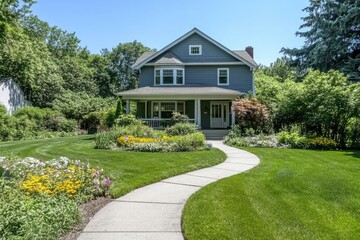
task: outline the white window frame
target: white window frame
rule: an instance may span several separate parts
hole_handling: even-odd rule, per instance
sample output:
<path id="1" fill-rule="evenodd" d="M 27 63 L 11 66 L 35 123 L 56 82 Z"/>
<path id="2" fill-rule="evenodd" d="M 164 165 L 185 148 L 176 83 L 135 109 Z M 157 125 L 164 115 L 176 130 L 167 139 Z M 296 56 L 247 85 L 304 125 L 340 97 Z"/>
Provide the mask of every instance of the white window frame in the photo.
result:
<path id="1" fill-rule="evenodd" d="M 189 55 L 202 55 L 202 45 L 189 45 Z M 195 47 L 199 48 L 199 53 L 192 53 L 192 48 L 197 48 Z"/>
<path id="2" fill-rule="evenodd" d="M 185 85 L 185 68 L 181 67 L 158 67 L 154 68 L 154 86 L 160 86 L 165 85 L 163 86 L 180 85 Z M 163 71 L 166 70 L 172 70 L 173 72 L 173 82 L 169 84 L 165 83 L 164 85 L 163 80 Z M 183 79 L 182 84 L 178 84 L 177 81 L 177 71 L 180 70 L 181 70 L 183 74 Z M 159 70 L 160 70 L 160 84 L 157 84 L 156 81 L 156 71 Z"/>
<path id="3" fill-rule="evenodd" d="M 217 84 L 220 85 L 229 85 L 230 80 L 229 77 L 229 68 L 218 68 L 217 71 Z M 227 72 L 227 83 L 220 83 L 220 71 L 223 71 L 221 70 L 226 70 Z"/>
<path id="4" fill-rule="evenodd" d="M 185 101 L 152 101 L 151 104 L 151 118 L 154 118 L 153 113 L 154 113 L 153 109 L 154 111 L 154 103 L 158 103 L 159 107 L 158 114 L 159 118 L 157 119 L 166 119 L 164 118 L 161 118 L 161 103 L 175 103 L 175 111 L 173 112 L 178 112 L 177 106 L 178 108 L 178 103 L 183 103 L 184 109 L 183 108 L 183 113 L 181 114 L 185 114 L 186 112 L 186 106 Z M 172 119 L 170 118 L 166 118 L 167 119 Z"/>

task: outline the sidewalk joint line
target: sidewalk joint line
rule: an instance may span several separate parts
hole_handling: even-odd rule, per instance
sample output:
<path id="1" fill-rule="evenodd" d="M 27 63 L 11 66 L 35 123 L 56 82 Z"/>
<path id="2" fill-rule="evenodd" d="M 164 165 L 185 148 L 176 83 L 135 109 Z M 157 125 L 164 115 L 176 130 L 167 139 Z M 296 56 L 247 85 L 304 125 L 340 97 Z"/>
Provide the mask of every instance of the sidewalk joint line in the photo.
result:
<path id="1" fill-rule="evenodd" d="M 180 183 L 168 182 L 164 180 L 160 181 L 163 183 L 171 184 L 180 185 L 187 186 L 196 187 L 200 188 L 204 186 L 200 185 L 188 184 Z"/>
<path id="2" fill-rule="evenodd" d="M 240 173 L 244 171 L 242 171 L 234 170 L 221 168 L 215 167 L 212 168 L 222 170 L 228 171 Z"/>
<path id="3" fill-rule="evenodd" d="M 220 180 L 222 178 L 217 178 L 211 177 L 201 176 L 188 173 L 184 174 L 185 175 L 193 176 L 196 177 L 205 178 L 217 180 Z"/>
<path id="4" fill-rule="evenodd" d="M 138 203 L 153 204 L 161 204 L 176 205 L 183 205 L 183 203 L 178 203 L 162 202 L 158 202 L 142 201 L 137 201 L 133 200 L 135 201 L 129 200 L 113 200 L 113 202 L 117 202 L 132 203 Z"/>

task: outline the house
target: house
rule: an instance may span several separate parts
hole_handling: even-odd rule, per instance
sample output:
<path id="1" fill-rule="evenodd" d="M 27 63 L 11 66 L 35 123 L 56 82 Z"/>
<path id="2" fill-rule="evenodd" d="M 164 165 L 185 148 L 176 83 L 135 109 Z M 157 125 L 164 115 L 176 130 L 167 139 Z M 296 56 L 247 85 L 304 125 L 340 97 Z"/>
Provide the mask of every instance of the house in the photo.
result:
<path id="1" fill-rule="evenodd" d="M 25 99 L 24 94 L 18 85 L 10 78 L 2 78 L 4 79 L 0 79 L 0 104 L 4 105 L 6 108 L 9 114 L 11 114 L 17 109 L 22 107 L 31 105 L 30 102 L 29 102 Z"/>
<path id="2" fill-rule="evenodd" d="M 253 47 L 248 47 L 244 50 L 232 51 L 199 30 L 195 28 L 160 50 L 155 52 L 146 52 L 138 58 L 132 67 L 140 71 L 139 88 L 118 93 L 127 104 L 127 113 L 130 113 L 130 101 L 135 101 L 137 108 L 137 116 L 156 129 L 166 126 L 166 122 L 171 118 L 173 112 L 178 112 L 186 115 L 202 129 L 224 129 L 235 123 L 235 116 L 231 109 L 232 101 L 242 95 L 250 92 L 255 94 L 253 72 L 257 65 L 253 58 Z"/>

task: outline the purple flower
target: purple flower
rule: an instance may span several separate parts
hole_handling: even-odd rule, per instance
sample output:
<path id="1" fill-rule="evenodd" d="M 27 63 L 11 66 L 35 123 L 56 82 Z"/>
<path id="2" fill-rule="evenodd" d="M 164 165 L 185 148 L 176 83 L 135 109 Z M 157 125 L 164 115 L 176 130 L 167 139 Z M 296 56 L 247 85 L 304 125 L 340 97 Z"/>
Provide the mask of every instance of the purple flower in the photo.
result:
<path id="1" fill-rule="evenodd" d="M 104 186 L 108 186 L 107 187 L 111 185 L 112 184 L 112 180 L 111 182 L 110 178 L 104 177 L 106 178 L 102 181 L 102 185 Z"/>

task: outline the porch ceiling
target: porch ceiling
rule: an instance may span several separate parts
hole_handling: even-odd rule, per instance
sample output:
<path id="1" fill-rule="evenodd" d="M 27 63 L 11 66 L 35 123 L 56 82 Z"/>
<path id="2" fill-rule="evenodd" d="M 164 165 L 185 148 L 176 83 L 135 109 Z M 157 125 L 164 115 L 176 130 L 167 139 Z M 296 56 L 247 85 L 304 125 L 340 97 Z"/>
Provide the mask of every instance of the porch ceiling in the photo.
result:
<path id="1" fill-rule="evenodd" d="M 215 99 L 235 99 L 240 96 L 244 94 L 244 93 L 238 91 L 217 87 L 182 87 L 144 87 L 117 93 L 117 95 L 123 97 L 123 99 L 138 99 L 136 100 L 145 99 Z"/>

